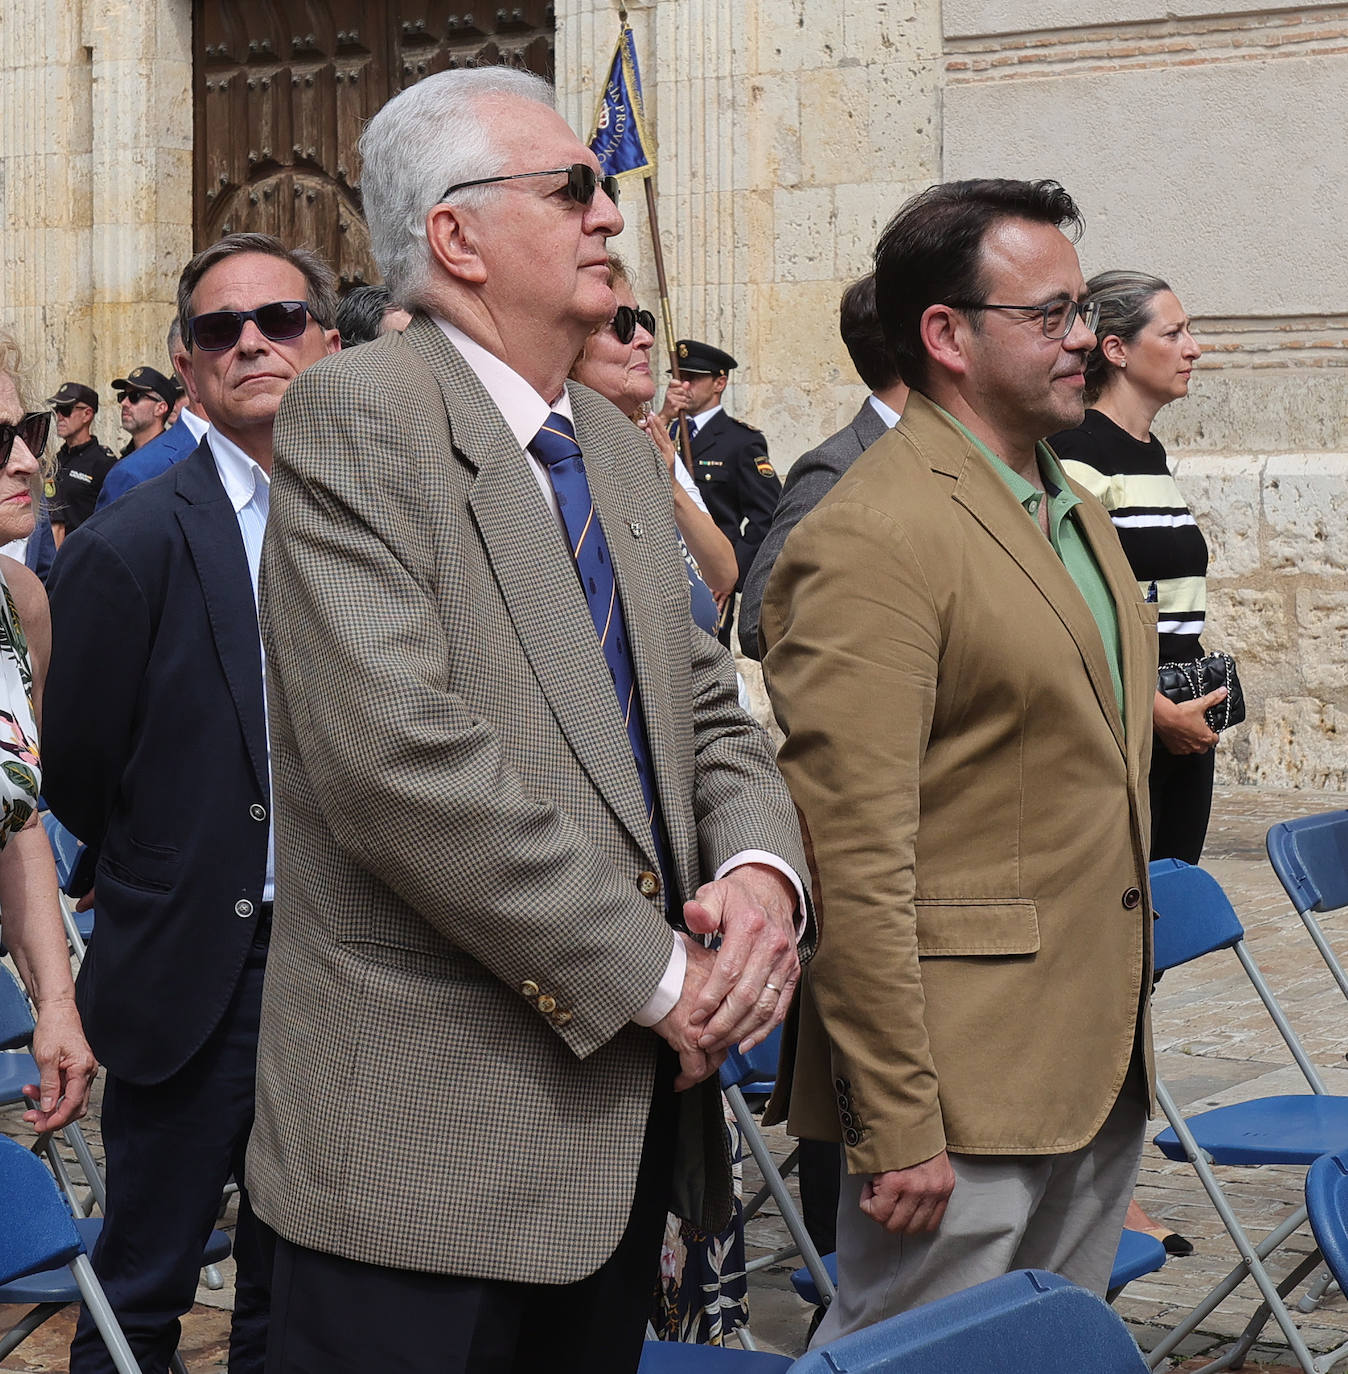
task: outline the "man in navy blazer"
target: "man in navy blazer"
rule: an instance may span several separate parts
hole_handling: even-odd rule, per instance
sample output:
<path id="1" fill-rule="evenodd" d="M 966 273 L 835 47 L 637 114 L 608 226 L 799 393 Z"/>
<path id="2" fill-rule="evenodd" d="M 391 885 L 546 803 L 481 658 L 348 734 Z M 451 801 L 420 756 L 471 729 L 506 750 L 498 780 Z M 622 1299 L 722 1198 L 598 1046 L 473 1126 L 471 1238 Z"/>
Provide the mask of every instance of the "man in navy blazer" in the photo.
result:
<path id="1" fill-rule="evenodd" d="M 256 606 L 258 560 L 269 504 L 272 422 L 284 389 L 297 373 L 337 346 L 333 274 L 316 258 L 263 235 L 237 233 L 196 255 L 180 278 L 178 304 L 187 351 L 183 377 L 212 425 L 190 456 L 91 518 L 67 541 L 49 579 L 54 641 L 44 711 L 44 788 L 53 810 L 96 853 L 97 925 L 76 989 L 86 1032 L 107 1072 L 101 1125 L 108 1169 L 108 1210 L 93 1261 L 145 1374 L 166 1370 L 177 1342 L 180 1316 L 192 1303 L 203 1251 L 230 1174 L 240 1182 L 236 1293 L 229 1366 L 233 1374 L 262 1374 L 270 1296 L 270 1249 L 249 1205 L 243 1157 L 252 1122 L 257 1031 L 272 904 L 271 806 L 262 656 Z M 71 1374 L 113 1369 L 91 1322 L 82 1318 L 71 1352 Z"/>
<path id="2" fill-rule="evenodd" d="M 186 457 L 199 446 L 209 422 L 197 403 L 189 397 L 175 422 L 157 437 L 117 462 L 106 476 L 98 496 L 95 509 L 102 509 L 141 483 L 155 477 Z M 169 332 L 167 342 L 175 373 L 181 378 L 187 351 L 183 348 L 180 322 L 175 318 Z"/>

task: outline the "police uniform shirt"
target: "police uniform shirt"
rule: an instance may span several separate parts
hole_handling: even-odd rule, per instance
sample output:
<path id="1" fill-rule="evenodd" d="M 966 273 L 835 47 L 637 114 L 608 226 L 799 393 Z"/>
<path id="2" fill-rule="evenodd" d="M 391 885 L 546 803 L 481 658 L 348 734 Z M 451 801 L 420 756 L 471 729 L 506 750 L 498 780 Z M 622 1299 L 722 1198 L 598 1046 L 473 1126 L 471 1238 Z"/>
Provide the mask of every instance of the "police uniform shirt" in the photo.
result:
<path id="1" fill-rule="evenodd" d="M 94 438 L 74 448 L 63 444 L 57 455 L 58 470 L 53 482 L 48 483 L 47 495 L 50 503 L 50 515 L 54 523 L 64 523 L 66 535 L 74 531 L 93 511 L 105 477 L 117 460 L 115 455 Z"/>
<path id="2" fill-rule="evenodd" d="M 690 419 L 694 430 L 692 441 L 693 474 L 711 517 L 734 545 L 739 574 L 737 590 L 742 590 L 744 578 L 770 528 L 782 485 L 769 459 L 764 435 L 717 406 Z"/>

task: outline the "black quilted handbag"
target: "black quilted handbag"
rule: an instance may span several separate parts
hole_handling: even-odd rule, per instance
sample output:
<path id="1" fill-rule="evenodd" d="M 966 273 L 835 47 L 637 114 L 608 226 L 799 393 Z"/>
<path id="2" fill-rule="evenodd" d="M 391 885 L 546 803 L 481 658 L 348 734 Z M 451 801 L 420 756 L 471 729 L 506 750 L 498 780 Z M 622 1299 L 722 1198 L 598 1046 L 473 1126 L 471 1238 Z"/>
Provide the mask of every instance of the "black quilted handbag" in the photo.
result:
<path id="1" fill-rule="evenodd" d="M 1224 686 L 1229 693 L 1225 699 L 1205 712 L 1205 719 L 1212 730 L 1220 732 L 1245 720 L 1246 712 L 1245 701 L 1234 660 L 1228 653 L 1216 652 L 1198 660 L 1160 664 L 1158 672 L 1158 690 L 1171 701 L 1178 704 L 1197 699 Z"/>

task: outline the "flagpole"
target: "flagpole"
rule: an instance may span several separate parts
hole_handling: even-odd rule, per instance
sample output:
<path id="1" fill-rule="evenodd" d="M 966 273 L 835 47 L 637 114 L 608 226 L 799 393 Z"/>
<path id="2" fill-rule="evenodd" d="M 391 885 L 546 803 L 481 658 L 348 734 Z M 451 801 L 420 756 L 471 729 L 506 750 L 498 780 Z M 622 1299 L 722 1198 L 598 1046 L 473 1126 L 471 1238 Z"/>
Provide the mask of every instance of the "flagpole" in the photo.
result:
<path id="1" fill-rule="evenodd" d="M 647 210 L 664 328 L 672 376 L 677 381 L 682 379 L 678 358 L 668 287 L 658 223 L 658 217 L 652 176 L 645 176 L 644 181 Z M 693 472 L 690 437 L 686 413 L 681 411 L 678 418 L 679 440 L 685 466 L 690 476 Z"/>

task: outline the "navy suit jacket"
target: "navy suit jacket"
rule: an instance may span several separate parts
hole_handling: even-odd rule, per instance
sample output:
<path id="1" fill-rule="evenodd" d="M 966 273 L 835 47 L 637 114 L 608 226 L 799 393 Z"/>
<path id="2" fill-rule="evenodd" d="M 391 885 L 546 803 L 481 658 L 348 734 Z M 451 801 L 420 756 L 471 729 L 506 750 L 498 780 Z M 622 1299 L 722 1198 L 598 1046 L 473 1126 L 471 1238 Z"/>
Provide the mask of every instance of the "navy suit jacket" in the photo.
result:
<path id="1" fill-rule="evenodd" d="M 136 486 L 164 472 L 194 451 L 198 442 L 187 425 L 179 421 L 140 449 L 134 451 L 114 464 L 105 478 L 94 509 L 101 510 Z"/>
<path id="2" fill-rule="evenodd" d="M 54 638 L 43 711 L 43 790 L 56 816 L 96 852 L 97 927 L 77 983 L 78 1005 L 91 1046 L 111 1072 L 134 1083 L 158 1083 L 182 1067 L 218 1024 L 238 983 L 261 910 L 270 803 L 260 636 L 253 590 L 238 522 L 205 440 L 190 456 L 84 523 L 64 544 L 48 582 Z"/>

